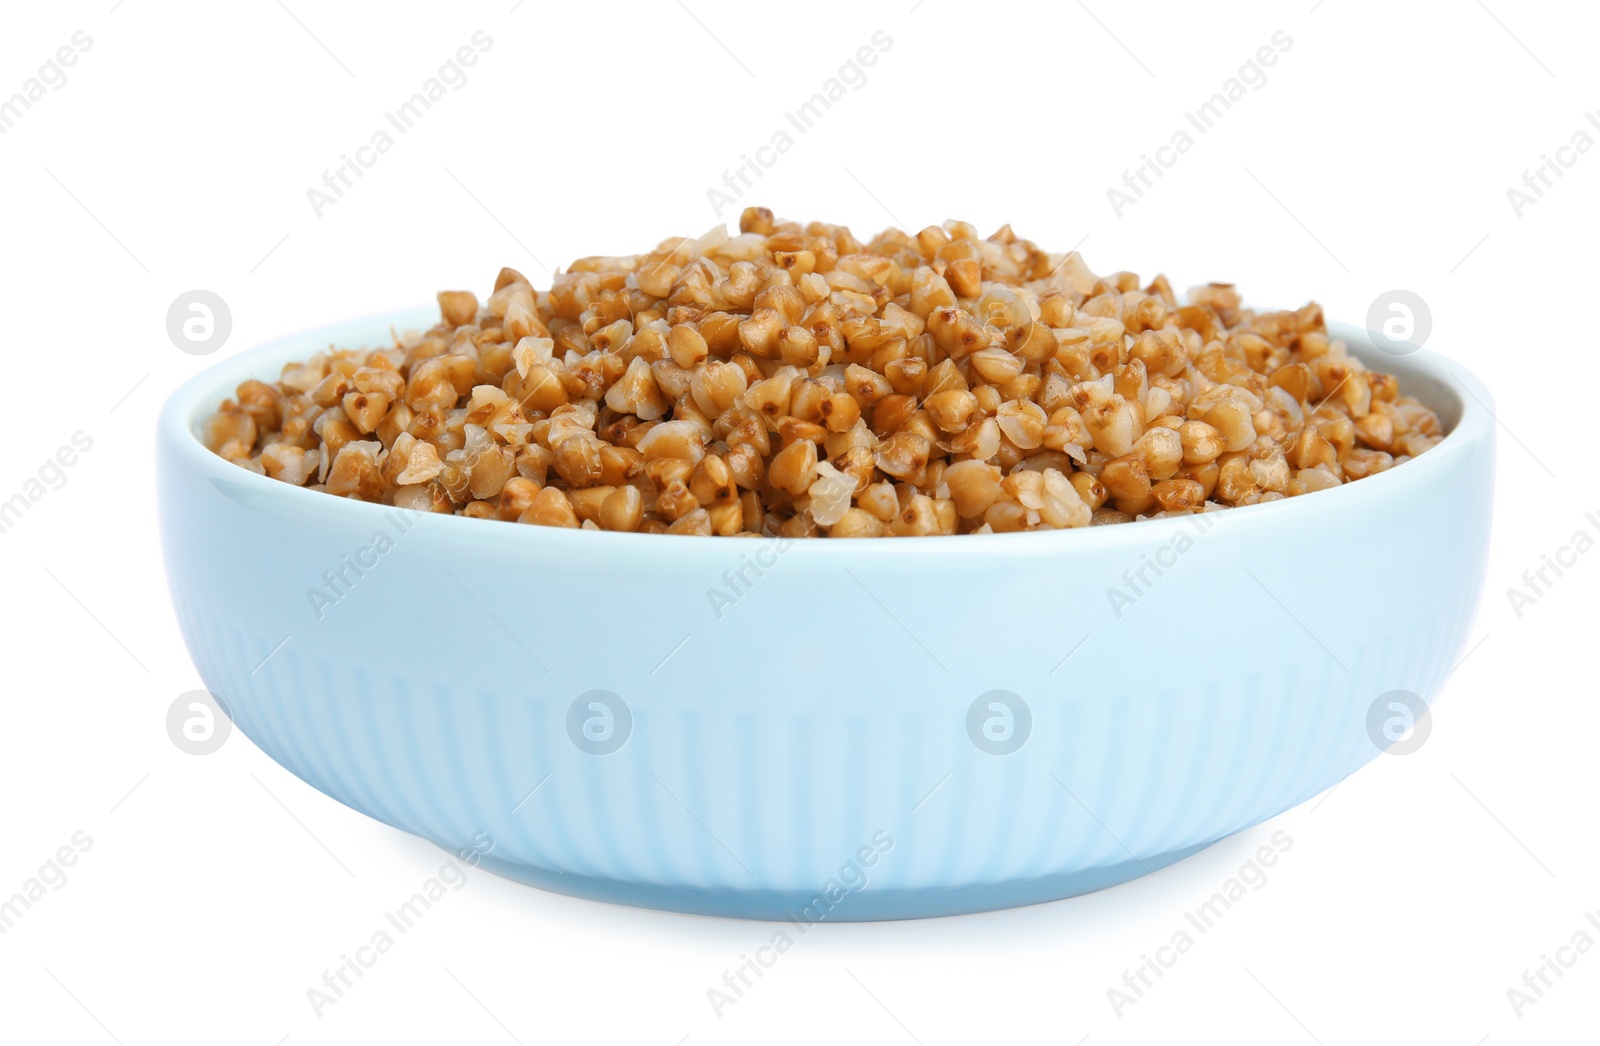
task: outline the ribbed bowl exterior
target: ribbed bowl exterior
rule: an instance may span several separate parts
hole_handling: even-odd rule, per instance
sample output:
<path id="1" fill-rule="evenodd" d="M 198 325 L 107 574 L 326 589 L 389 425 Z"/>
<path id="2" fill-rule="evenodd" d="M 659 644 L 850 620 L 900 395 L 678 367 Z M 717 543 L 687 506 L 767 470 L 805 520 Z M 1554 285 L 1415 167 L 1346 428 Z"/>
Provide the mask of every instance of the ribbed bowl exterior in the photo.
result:
<path id="1" fill-rule="evenodd" d="M 242 354 L 190 382 L 170 400 L 158 434 L 163 545 L 177 618 L 200 675 L 246 735 L 291 772 L 348 806 L 452 850 L 476 846 L 494 870 L 568 892 L 691 911 L 780 919 L 824 897 L 835 920 L 943 914 L 1072 895 L 1153 869 L 1314 796 L 1377 755 L 1367 716 L 1378 697 L 1400 689 L 1432 702 L 1467 641 L 1482 586 L 1492 492 L 1493 432 L 1487 393 L 1471 376 L 1424 351 L 1398 360 L 1363 352 L 1443 409 L 1455 427 L 1441 446 L 1393 471 L 1327 492 L 1192 520 L 1160 520 L 1073 532 L 878 541 L 744 541 L 566 531 L 400 512 L 276 484 L 215 459 L 193 437 L 195 422 L 250 372 L 265 373 L 330 343 L 366 344 L 423 317 L 402 313 L 305 333 Z M 621 748 L 601 755 L 581 727 L 619 697 L 632 721 Z M 1000 755 L 981 746 L 992 699 L 1011 709 L 1013 751 Z"/>

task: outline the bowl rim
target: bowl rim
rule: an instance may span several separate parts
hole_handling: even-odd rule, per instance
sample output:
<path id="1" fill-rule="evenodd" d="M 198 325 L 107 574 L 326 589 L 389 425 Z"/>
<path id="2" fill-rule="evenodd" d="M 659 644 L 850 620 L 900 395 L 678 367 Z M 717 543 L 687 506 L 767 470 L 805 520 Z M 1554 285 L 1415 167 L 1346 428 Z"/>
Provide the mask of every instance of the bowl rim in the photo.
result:
<path id="1" fill-rule="evenodd" d="M 273 480 L 228 463 L 204 446 L 196 433 L 203 412 L 212 410 L 244 380 L 333 345 L 375 341 L 382 330 L 429 329 L 437 319 L 436 308 L 411 306 L 303 328 L 237 352 L 191 375 L 168 394 L 156 423 L 157 464 L 190 471 L 195 479 L 240 485 L 254 497 L 267 497 L 320 513 L 339 513 L 353 525 L 381 525 L 396 507 L 339 497 Z M 1423 478 L 1423 469 L 1450 469 L 1456 459 L 1491 441 L 1497 421 L 1490 391 L 1474 373 L 1441 354 L 1421 347 L 1402 355 L 1383 353 L 1362 326 L 1330 322 L 1327 328 L 1371 368 L 1424 375 L 1456 397 L 1458 416 L 1441 442 L 1425 454 L 1376 475 L 1308 495 L 1207 514 L 1212 526 L 1253 528 L 1278 526 L 1280 516 L 1292 521 L 1308 511 L 1307 502 L 1334 512 L 1382 511 L 1380 506 Z M 936 535 L 903 542 L 868 538 L 789 539 L 766 537 L 763 542 L 788 542 L 784 557 L 857 555 L 869 542 L 875 556 L 945 556 L 957 551 L 999 555 L 1096 551 L 1159 540 L 1169 533 L 1175 518 L 1154 518 L 1104 526 L 995 534 Z M 449 514 L 414 512 L 414 525 L 439 537 L 470 539 L 467 547 L 529 548 L 572 555 L 657 550 L 664 541 L 675 555 L 721 555 L 748 547 L 737 541 L 684 541 L 685 535 L 629 533 L 535 526 Z"/>

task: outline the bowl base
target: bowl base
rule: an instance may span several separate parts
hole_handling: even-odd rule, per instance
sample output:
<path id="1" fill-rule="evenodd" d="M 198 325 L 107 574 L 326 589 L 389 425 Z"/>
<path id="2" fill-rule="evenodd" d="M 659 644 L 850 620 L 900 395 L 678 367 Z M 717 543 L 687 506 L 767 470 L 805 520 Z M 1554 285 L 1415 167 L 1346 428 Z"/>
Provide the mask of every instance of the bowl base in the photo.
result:
<path id="1" fill-rule="evenodd" d="M 818 894 L 784 891 L 706 889 L 619 881 L 558 872 L 483 855 L 478 866 L 499 876 L 556 893 L 628 906 L 689 914 L 791 923 L 803 931 L 820 922 L 884 921 L 951 916 L 1025 906 L 1077 896 L 1113 886 L 1165 868 L 1214 844 L 1210 841 L 1152 857 L 1033 879 L 956 887 L 882 891 L 870 889 L 846 893 L 832 904 Z"/>

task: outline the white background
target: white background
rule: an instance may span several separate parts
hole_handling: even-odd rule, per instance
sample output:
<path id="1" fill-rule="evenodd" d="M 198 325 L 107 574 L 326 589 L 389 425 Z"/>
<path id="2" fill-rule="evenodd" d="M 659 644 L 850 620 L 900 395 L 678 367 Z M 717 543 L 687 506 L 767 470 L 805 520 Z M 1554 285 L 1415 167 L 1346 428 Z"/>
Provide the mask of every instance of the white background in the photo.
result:
<path id="1" fill-rule="evenodd" d="M 19 1043 L 617 1042 L 1150 1043 L 1175 1041 L 1490 1044 L 1593 1041 L 1600 991 L 1600 948 L 1517 1016 L 1506 994 L 1600 909 L 1593 640 L 1600 554 L 1587 555 L 1519 618 L 1505 592 L 1600 510 L 1592 469 L 1598 155 L 1587 154 L 1519 217 L 1506 191 L 1581 128 L 1600 95 L 1591 49 L 1600 20 L 1583 4 L 1443 2 L 960 4 L 945 0 L 767 6 L 710 0 L 630 6 L 504 0 L 444 4 L 103 1 L 12 6 L 0 37 L 0 98 L 16 90 L 78 29 L 94 44 L 0 140 L 6 381 L 0 499 L 11 496 L 80 428 L 95 445 L 0 543 L 5 612 L 0 897 L 20 887 L 78 830 L 94 844 L 0 941 L 0 1038 Z M 166 391 L 211 361 L 288 329 L 429 300 L 444 286 L 487 291 L 503 263 L 546 285 L 549 268 L 586 254 L 629 253 L 719 221 L 706 194 L 880 28 L 893 47 L 740 201 L 872 232 L 963 217 L 987 232 L 1005 221 L 1052 250 L 1078 244 L 1097 271 L 1166 272 L 1176 286 L 1231 279 L 1256 303 L 1323 302 L 1330 317 L 1360 322 L 1379 293 L 1405 287 L 1432 306 L 1431 344 L 1488 380 L 1502 427 L 1494 545 L 1471 657 L 1446 687 L 1427 744 L 1408 757 L 1384 756 L 1328 794 L 1162 873 L 1088 897 L 1011 912 L 926 922 L 820 926 L 720 1018 L 705 991 L 771 935 L 770 926 L 639 911 L 553 896 L 477 872 L 319 1018 L 305 995 L 440 866 L 441 852 L 339 806 L 274 765 L 240 735 L 203 759 L 178 751 L 163 728 L 173 698 L 200 685 L 171 617 L 154 531 L 152 421 Z M 1116 1015 L 1106 994 L 1278 829 L 1294 839 L 1265 886 L 1242 901 L 1137 1004 Z M 319 218 L 305 194 L 479 28 L 494 40 L 469 77 Z M 1280 28 L 1294 40 L 1268 75 L 1120 218 L 1105 195 Z M 166 337 L 168 304 L 193 287 L 219 292 L 232 309 L 233 335 L 217 357 L 185 356 Z M 1350 563 L 1349 579 L 1375 599 L 1418 598 Z"/>

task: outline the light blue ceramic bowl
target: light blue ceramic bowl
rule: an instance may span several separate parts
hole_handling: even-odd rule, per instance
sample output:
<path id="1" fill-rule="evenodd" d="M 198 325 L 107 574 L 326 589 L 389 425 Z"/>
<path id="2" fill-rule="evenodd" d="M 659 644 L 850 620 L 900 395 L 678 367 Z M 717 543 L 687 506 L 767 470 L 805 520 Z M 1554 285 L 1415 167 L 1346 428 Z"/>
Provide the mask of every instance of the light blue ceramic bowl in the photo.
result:
<path id="1" fill-rule="evenodd" d="M 161 531 L 176 614 L 199 673 L 246 735 L 291 772 L 348 806 L 453 851 L 476 849 L 488 869 L 547 889 L 635 905 L 718 915 L 811 921 L 933 916 L 1020 905 L 1086 893 L 1165 866 L 1318 794 L 1377 755 L 1368 712 L 1394 690 L 1434 699 L 1469 634 L 1482 586 L 1490 522 L 1495 435 L 1487 390 L 1470 374 L 1431 352 L 1383 356 L 1357 328 L 1334 331 L 1441 413 L 1451 432 L 1438 448 L 1391 471 L 1334 490 L 1190 521 L 1158 520 L 1077 531 L 894 540 L 736 541 L 565 530 L 399 511 L 287 486 L 222 462 L 196 441 L 197 422 L 242 381 L 329 346 L 383 343 L 391 328 L 428 326 L 432 313 L 411 312 L 353 321 L 284 338 L 224 361 L 182 386 L 164 407 L 158 437 Z"/>

